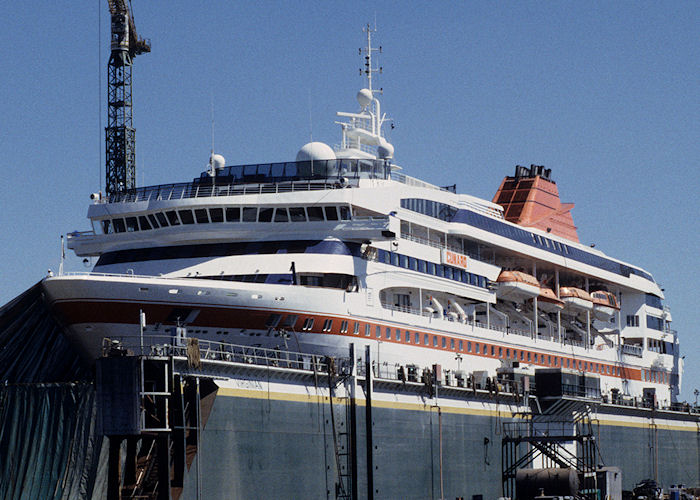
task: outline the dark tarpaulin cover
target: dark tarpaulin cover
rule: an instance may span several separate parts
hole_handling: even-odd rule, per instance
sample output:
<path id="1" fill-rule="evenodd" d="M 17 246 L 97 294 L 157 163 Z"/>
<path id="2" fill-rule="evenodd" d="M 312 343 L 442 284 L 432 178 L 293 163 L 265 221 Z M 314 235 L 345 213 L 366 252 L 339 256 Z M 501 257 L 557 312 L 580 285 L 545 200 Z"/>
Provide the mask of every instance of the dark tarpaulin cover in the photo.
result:
<path id="1" fill-rule="evenodd" d="M 93 370 L 79 356 L 65 336 L 43 299 L 41 282 L 0 308 L 0 499 L 76 499 L 104 497 L 106 483 L 107 445 L 103 446 L 103 438 L 96 433 L 96 415 L 97 409 Z"/>

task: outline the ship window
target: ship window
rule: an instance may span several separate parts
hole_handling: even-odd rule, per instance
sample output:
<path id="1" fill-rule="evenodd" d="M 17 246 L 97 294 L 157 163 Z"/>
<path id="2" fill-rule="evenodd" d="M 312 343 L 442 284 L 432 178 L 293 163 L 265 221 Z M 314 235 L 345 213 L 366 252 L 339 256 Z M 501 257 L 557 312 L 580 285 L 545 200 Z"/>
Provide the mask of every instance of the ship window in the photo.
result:
<path id="1" fill-rule="evenodd" d="M 223 209 L 221 208 L 212 208 L 210 209 L 209 210 L 209 216 L 212 223 L 219 223 L 223 222 L 224 218 Z"/>
<path id="2" fill-rule="evenodd" d="M 314 322 L 314 318 L 307 318 L 304 322 L 303 327 L 302 325 L 302 330 L 307 331 L 311 330 L 313 327 Z"/>
<path id="3" fill-rule="evenodd" d="M 511 355 L 510 349 L 506 349 L 506 359 L 509 359 L 510 357 L 510 353 Z"/>
<path id="4" fill-rule="evenodd" d="M 167 220 L 165 215 L 161 212 L 156 212 L 155 215 L 161 227 L 168 227 L 169 225 L 168 220 Z"/>
<path id="5" fill-rule="evenodd" d="M 565 366 L 566 364 L 566 368 L 569 368 L 570 366 L 570 360 L 568 357 L 566 360 Z"/>
<path id="6" fill-rule="evenodd" d="M 408 256 L 404 255 L 400 255 L 400 267 L 407 268 L 408 268 Z"/>
<path id="7" fill-rule="evenodd" d="M 365 324 L 365 336 L 368 336 L 368 338 L 371 334 L 371 325 L 369 324 Z"/>
<path id="8" fill-rule="evenodd" d="M 447 338 L 443 337 L 441 339 L 441 346 L 442 348 L 446 348 L 447 344 L 446 343 L 446 339 Z"/>
<path id="9" fill-rule="evenodd" d="M 289 222 L 289 218 L 288 213 L 286 208 L 277 208 L 275 212 L 274 218 L 274 222 Z"/>
<path id="10" fill-rule="evenodd" d="M 531 362 L 531 352 L 528 352 L 527 355 L 527 361 L 530 362 Z"/>
<path id="11" fill-rule="evenodd" d="M 551 356 L 552 355 L 548 356 L 547 364 L 550 365 L 552 365 L 552 360 Z"/>
<path id="12" fill-rule="evenodd" d="M 445 265 L 444 270 L 444 277 L 448 279 L 452 279 L 453 275 L 452 270 L 453 269 Z"/>
<path id="13" fill-rule="evenodd" d="M 258 222 L 271 222 L 274 208 L 260 208 L 259 214 L 258 217 Z"/>
<path id="14" fill-rule="evenodd" d="M 306 216 L 305 211 L 303 207 L 290 207 L 289 210 L 289 214 L 292 222 L 306 222 Z"/>
<path id="15" fill-rule="evenodd" d="M 418 260 L 418 271 L 422 273 L 425 273 L 426 271 L 426 262 L 423 260 Z"/>
<path id="16" fill-rule="evenodd" d="M 626 325 L 629 326 L 634 327 L 638 327 L 639 325 L 639 316 L 635 315 L 627 315 L 626 320 Z"/>
<path id="17" fill-rule="evenodd" d="M 398 329 L 396 329 L 395 332 L 395 339 L 396 341 L 400 341 L 401 339 L 401 331 Z"/>
<path id="18" fill-rule="evenodd" d="M 201 209 L 195 209 L 195 214 L 196 222 L 199 223 L 209 223 L 208 212 L 207 214 L 207 209 L 199 208 Z"/>
<path id="19" fill-rule="evenodd" d="M 423 341 L 424 341 L 424 345 L 429 345 L 429 336 L 428 334 L 424 334 Z"/>
<path id="20" fill-rule="evenodd" d="M 349 207 L 345 206 L 340 206 L 340 219 L 343 220 L 351 220 Z"/>
<path id="21" fill-rule="evenodd" d="M 149 222 L 150 220 L 151 227 L 155 229 L 159 228 L 158 220 L 156 218 L 154 214 L 149 214 L 147 215 Z"/>
<path id="22" fill-rule="evenodd" d="M 435 264 L 431 262 L 428 262 L 427 265 L 428 266 L 427 270 L 428 274 L 436 275 L 435 274 Z"/>
<path id="23" fill-rule="evenodd" d="M 295 325 L 297 321 L 298 317 L 297 315 L 287 315 L 284 320 L 283 325 L 282 323 L 283 328 L 294 328 Z"/>
<path id="24" fill-rule="evenodd" d="M 257 207 L 244 207 L 242 211 L 242 222 L 256 222 L 257 218 Z"/>
<path id="25" fill-rule="evenodd" d="M 270 314 L 266 321 L 265 326 L 267 328 L 276 328 L 279 323 L 281 319 L 281 315 L 276 313 L 272 314 Z"/>
<path id="26" fill-rule="evenodd" d="M 522 351 L 520 351 L 520 361 L 524 361 L 524 352 Z"/>
<path id="27" fill-rule="evenodd" d="M 348 329 L 348 321 L 344 320 L 342 322 L 341 320 L 340 333 L 347 333 Z"/>
<path id="28" fill-rule="evenodd" d="M 450 341 L 450 347 L 453 351 L 455 348 L 455 341 L 456 340 L 452 339 Z M 460 342 L 461 344 L 461 341 Z"/>
<path id="29" fill-rule="evenodd" d="M 330 319 L 325 319 L 324 322 L 322 330 L 325 332 L 330 332 L 332 328 L 332 320 Z"/>
<path id="30" fill-rule="evenodd" d="M 181 223 L 180 222 L 177 215 L 177 213 L 173 210 L 166 212 L 167 217 L 170 224 L 171 225 L 178 225 Z"/>
<path id="31" fill-rule="evenodd" d="M 495 356 L 495 346 L 492 345 L 491 348 L 491 356 Z"/>
<path id="32" fill-rule="evenodd" d="M 229 222 L 239 222 L 240 220 L 240 208 L 238 207 L 227 207 L 226 210 L 226 221 Z"/>
<path id="33" fill-rule="evenodd" d="M 360 323 L 356 322 L 354 322 L 353 327 L 353 334 L 358 335 L 360 331 Z"/>
<path id="34" fill-rule="evenodd" d="M 409 268 L 414 271 L 418 269 L 417 259 L 410 257 L 409 260 Z"/>
<path id="35" fill-rule="evenodd" d="M 126 231 L 129 232 L 133 232 L 138 231 L 138 228 L 137 221 L 136 217 L 128 217 L 124 220 L 126 220 Z"/>
<path id="36" fill-rule="evenodd" d="M 325 207 L 324 208 L 326 220 L 333 221 L 338 220 L 338 216 L 337 209 L 335 206 L 327 206 Z"/>
<path id="37" fill-rule="evenodd" d="M 115 232 L 119 233 L 127 231 L 126 230 L 124 220 L 125 219 L 117 218 L 119 219 L 114 219 L 113 222 Z"/>
<path id="38" fill-rule="evenodd" d="M 405 333 L 405 341 L 406 343 L 410 343 L 411 341 L 411 335 L 410 331 L 406 330 Z"/>
<path id="39" fill-rule="evenodd" d="M 191 210 L 179 210 L 178 213 L 183 224 L 193 224 L 194 222 L 194 218 Z"/>
<path id="40" fill-rule="evenodd" d="M 307 207 L 307 213 L 309 221 L 323 221 L 324 217 L 322 207 L 316 206 Z"/>
<path id="41" fill-rule="evenodd" d="M 471 352 L 472 350 L 472 345 L 471 341 L 468 341 L 467 344 L 467 352 Z M 478 344 L 477 345 L 478 347 Z"/>
<path id="42" fill-rule="evenodd" d="M 147 216 L 139 216 L 138 218 L 141 231 L 142 230 L 150 230 L 152 229 L 151 225 L 146 217 Z"/>
<path id="43" fill-rule="evenodd" d="M 385 338 L 387 339 L 391 339 L 391 329 L 387 327 L 386 329 L 385 327 Z"/>
<path id="44" fill-rule="evenodd" d="M 433 346 L 436 347 L 437 347 L 438 343 L 438 338 L 437 336 L 433 336 Z"/>
<path id="45" fill-rule="evenodd" d="M 108 234 L 112 232 L 111 220 L 107 219 L 101 221 L 103 232 L 104 234 Z"/>
<path id="46" fill-rule="evenodd" d="M 414 343 L 416 344 L 420 344 L 420 334 L 417 332 L 415 332 L 414 335 Z"/>
<path id="47" fill-rule="evenodd" d="M 503 348 L 501 347 L 499 347 L 498 352 L 498 356 L 499 358 L 503 358 Z"/>

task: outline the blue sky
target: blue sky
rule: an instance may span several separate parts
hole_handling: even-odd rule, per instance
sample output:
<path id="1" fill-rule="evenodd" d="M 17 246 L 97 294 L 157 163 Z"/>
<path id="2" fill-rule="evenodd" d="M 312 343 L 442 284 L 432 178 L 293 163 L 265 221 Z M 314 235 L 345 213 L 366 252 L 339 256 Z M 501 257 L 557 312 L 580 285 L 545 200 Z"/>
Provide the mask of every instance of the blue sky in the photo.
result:
<path id="1" fill-rule="evenodd" d="M 365 84 L 358 74 L 363 25 L 377 22 L 383 72 L 376 84 L 384 88 L 383 108 L 396 123 L 389 135 L 405 173 L 442 185 L 456 183 L 460 191 L 490 199 L 504 175 L 512 175 L 515 164 L 541 164 L 551 168 L 563 201 L 576 203 L 573 213 L 581 241 L 650 271 L 664 288 L 687 357 L 683 395 L 689 399 L 700 384 L 700 342 L 694 320 L 697 304 L 700 167 L 700 44 L 697 37 L 700 12 L 697 2 L 183 2 L 135 2 L 133 6 L 138 33 L 152 41 L 152 53 L 136 57 L 134 69 L 134 112 L 137 148 L 137 175 L 140 185 L 185 181 L 197 176 L 206 164 L 211 143 L 211 110 L 213 101 L 216 150 L 232 164 L 291 160 L 309 137 L 333 144 L 340 138 L 333 113 L 356 110 L 355 92 Z M 109 55 L 107 2 L 74 3 L 46 2 L 13 2 L 5 6 L 0 40 L 5 48 L 0 74 L 0 159 L 4 179 L 0 183 L 0 303 L 5 303 L 59 266 L 59 234 L 89 228 L 85 217 L 90 193 L 99 190 L 104 174 L 104 128 L 106 120 L 106 63 Z M 67 270 L 85 269 L 77 258 L 68 257 Z"/>

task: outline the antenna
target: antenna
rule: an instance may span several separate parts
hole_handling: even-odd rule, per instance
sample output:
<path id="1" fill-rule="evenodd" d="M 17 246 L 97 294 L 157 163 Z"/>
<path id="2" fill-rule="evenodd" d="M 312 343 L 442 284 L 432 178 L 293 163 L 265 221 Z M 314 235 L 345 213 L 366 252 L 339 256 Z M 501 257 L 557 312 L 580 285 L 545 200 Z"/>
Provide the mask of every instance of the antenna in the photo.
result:
<path id="1" fill-rule="evenodd" d="M 214 153 L 214 143 L 215 145 L 214 136 L 214 128 L 215 124 L 214 119 L 214 111 L 213 94 L 213 90 L 210 90 L 210 104 L 211 126 L 211 155 L 215 154 Z"/>
<path id="2" fill-rule="evenodd" d="M 359 54 L 365 53 L 364 60 L 365 58 L 364 69 L 360 69 L 360 74 L 364 73 L 367 78 L 368 88 L 371 92 L 375 92 L 372 87 L 372 74 L 377 73 L 381 74 L 383 69 L 382 67 L 376 68 L 372 66 L 372 52 L 382 52 L 382 47 L 373 48 L 371 44 L 371 35 L 377 31 L 376 26 L 376 19 L 375 22 L 375 29 L 371 28 L 369 22 L 363 30 L 367 35 L 367 46 L 363 49 L 359 49 Z"/>

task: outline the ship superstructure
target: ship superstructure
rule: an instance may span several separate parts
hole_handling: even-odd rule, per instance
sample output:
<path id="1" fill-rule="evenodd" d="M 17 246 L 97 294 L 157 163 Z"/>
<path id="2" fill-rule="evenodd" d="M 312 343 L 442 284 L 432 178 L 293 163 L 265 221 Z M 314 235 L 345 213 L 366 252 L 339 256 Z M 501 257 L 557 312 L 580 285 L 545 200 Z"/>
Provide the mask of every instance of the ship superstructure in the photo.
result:
<path id="1" fill-rule="evenodd" d="M 580 373 L 595 383 L 568 388 L 572 394 L 609 398 L 613 402 L 629 398 L 655 398 L 659 403 L 671 405 L 679 391 L 682 367 L 678 341 L 661 289 L 648 272 L 578 242 L 569 204 L 562 204 L 550 171 L 540 166 L 516 167 L 515 176 L 506 178 L 493 201 L 483 200 L 404 175 L 382 130 L 386 120 L 372 84 L 372 48 L 369 28 L 365 53 L 367 87 L 357 92 L 358 111 L 338 114 L 342 137 L 336 149 L 317 141 L 304 145 L 293 162 L 227 166 L 222 156 L 212 154 L 208 169 L 190 182 L 130 189 L 97 197 L 87 212 L 93 230 L 69 234 L 68 245 L 79 256 L 98 258 L 93 272 L 47 278 L 43 283 L 53 307 L 87 356 L 98 357 L 104 339 L 138 335 L 175 335 L 186 329 L 187 335 L 204 339 L 330 355 L 346 355 L 349 343 L 371 347 L 373 359 L 386 367 L 423 367 L 437 364 L 456 377 L 515 372 L 532 374 L 540 367 Z"/>

